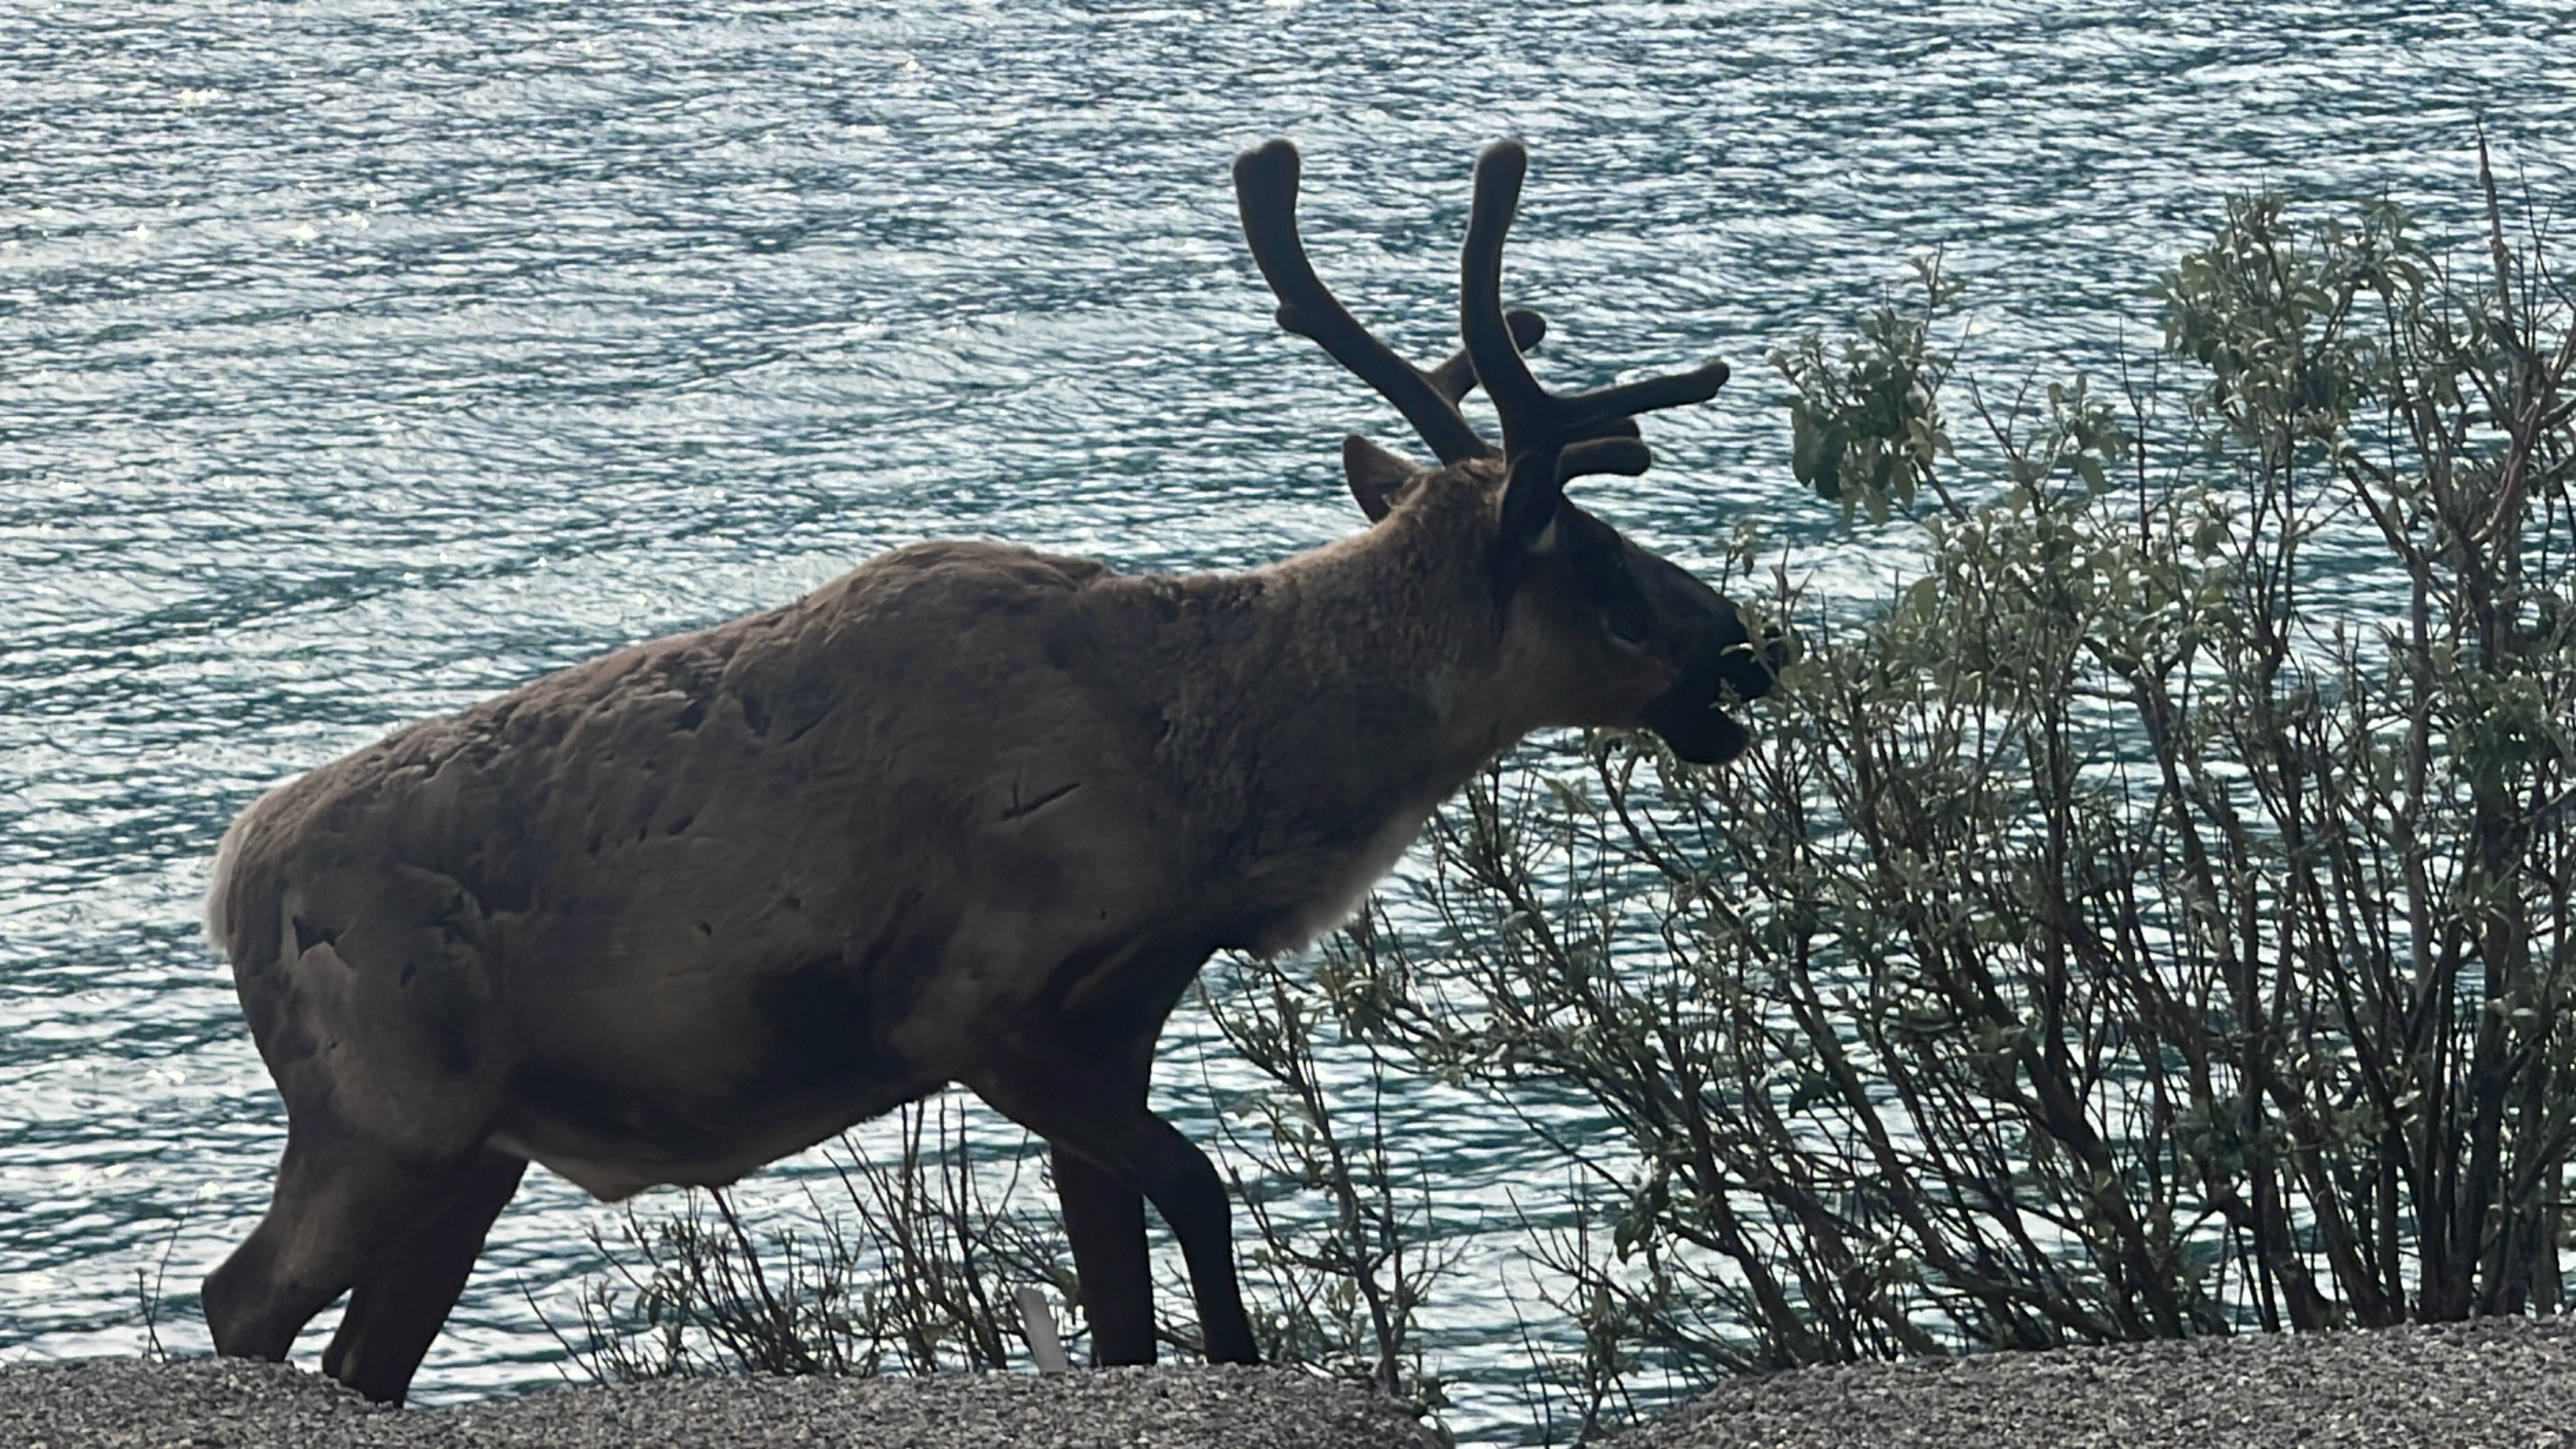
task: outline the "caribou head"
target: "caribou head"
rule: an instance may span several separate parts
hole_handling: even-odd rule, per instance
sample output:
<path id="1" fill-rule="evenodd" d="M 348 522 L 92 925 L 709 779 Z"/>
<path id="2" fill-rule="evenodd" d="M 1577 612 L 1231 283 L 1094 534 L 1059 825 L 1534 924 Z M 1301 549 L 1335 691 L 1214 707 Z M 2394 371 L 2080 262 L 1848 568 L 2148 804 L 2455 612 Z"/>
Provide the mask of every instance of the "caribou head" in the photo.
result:
<path id="1" fill-rule="evenodd" d="M 1647 466 L 1634 414 L 1711 396 L 1725 367 L 1566 396 L 1538 387 L 1519 353 L 1540 324 L 1500 308 L 1499 256 L 1526 163 L 1517 144 L 1491 148 L 1479 164 L 1461 288 L 1462 354 L 1424 373 L 1381 346 L 1317 282 L 1294 233 L 1295 151 L 1277 142 L 1237 162 L 1244 227 L 1290 329 L 1312 337 L 1397 404 L 1441 460 L 1426 468 L 1354 438 L 1344 454 L 1370 529 L 1247 573 L 1147 578 L 995 543 L 926 543 L 892 551 L 780 608 L 612 653 L 396 734 L 278 787 L 245 809 L 219 847 L 206 912 L 289 1118 L 269 1212 L 203 1288 L 219 1351 L 279 1359 L 314 1312 L 351 1295 L 322 1366 L 372 1398 L 399 1401 L 531 1160 L 610 1200 L 655 1184 L 719 1184 L 955 1082 L 1048 1141 L 1097 1362 L 1147 1362 L 1155 1355 L 1144 1212 L 1151 1201 L 1184 1250 L 1209 1358 L 1249 1361 L 1257 1346 L 1239 1298 L 1223 1184 L 1201 1151 L 1145 1108 L 1155 1038 L 1186 984 L 1217 949 L 1285 950 L 1338 923 L 1463 779 L 1535 727 L 1647 726 L 1687 760 L 1722 762 L 1746 742 L 1725 708 L 1768 688 L 1770 668 L 1731 604 L 1565 500 L 1568 479 Z M 1456 407 L 1471 382 L 1493 394 L 1504 440 L 1481 439 Z"/>
<path id="2" fill-rule="evenodd" d="M 1342 445 L 1349 488 L 1373 524 L 1428 496 L 1458 495 L 1486 513 L 1492 596 L 1527 619 L 1523 629 L 1566 657 L 1513 676 L 1528 688 L 1563 685 L 1541 723 L 1650 727 L 1685 761 L 1721 764 L 1741 751 L 1747 739 L 1724 705 L 1766 693 L 1772 678 L 1769 653 L 1752 639 L 1735 607 L 1681 568 L 1636 546 L 1565 498 L 1565 483 L 1587 473 L 1642 474 L 1652 460 L 1633 420 L 1641 412 L 1709 400 L 1730 375 L 1722 360 L 1686 372 L 1567 396 L 1549 392 L 1534 380 L 1522 352 L 1545 334 L 1538 314 L 1500 306 L 1501 253 L 1528 166 L 1518 142 L 1496 143 L 1477 162 L 1460 286 L 1461 349 L 1427 373 L 1396 355 L 1352 316 L 1317 278 L 1295 229 L 1299 154 L 1281 139 L 1237 157 L 1234 172 L 1244 232 L 1279 303 L 1279 325 L 1315 341 L 1397 407 L 1440 461 L 1428 469 L 1353 434 Z M 1487 389 L 1504 435 L 1499 446 L 1477 433 L 1458 402 L 1478 382 Z"/>

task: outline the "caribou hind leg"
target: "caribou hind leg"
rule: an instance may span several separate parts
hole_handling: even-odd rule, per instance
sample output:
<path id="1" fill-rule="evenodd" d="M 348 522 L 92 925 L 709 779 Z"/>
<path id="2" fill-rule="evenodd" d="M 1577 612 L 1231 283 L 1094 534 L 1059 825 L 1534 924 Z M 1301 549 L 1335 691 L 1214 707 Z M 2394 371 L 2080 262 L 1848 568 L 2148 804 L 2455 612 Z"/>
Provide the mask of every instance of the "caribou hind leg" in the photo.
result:
<path id="1" fill-rule="evenodd" d="M 481 1156 L 422 1163 L 345 1132 L 325 1131 L 293 1114 L 269 1210 L 253 1233 L 203 1282 L 203 1307 L 218 1354 L 280 1361 L 286 1358 L 306 1321 L 361 1281 L 420 1286 L 425 1276 L 388 1265 L 388 1254 L 421 1239 L 425 1225 L 458 1201 L 484 1169 Z M 416 1352 L 381 1398 L 398 1398 L 417 1359 Z M 472 1233 L 478 1241 L 487 1215 Z M 388 1311 L 361 1312 L 362 1320 Z"/>
<path id="2" fill-rule="evenodd" d="M 385 1247 L 353 1286 L 349 1305 L 321 1361 L 324 1373 L 376 1401 L 400 1403 L 418 1366 L 461 1294 L 492 1224 L 515 1191 L 528 1164 L 524 1158 L 486 1148 L 433 1214 L 404 1238 Z"/>

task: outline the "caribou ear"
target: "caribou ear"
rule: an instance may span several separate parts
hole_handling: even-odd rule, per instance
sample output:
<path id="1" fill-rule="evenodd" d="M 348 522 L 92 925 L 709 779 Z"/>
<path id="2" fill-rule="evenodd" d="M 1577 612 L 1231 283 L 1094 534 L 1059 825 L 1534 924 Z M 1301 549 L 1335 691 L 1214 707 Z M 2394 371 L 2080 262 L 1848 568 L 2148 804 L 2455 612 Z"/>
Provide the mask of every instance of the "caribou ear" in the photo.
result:
<path id="1" fill-rule="evenodd" d="M 1372 524 L 1388 514 L 1396 497 L 1427 471 L 1402 455 L 1390 451 L 1355 433 L 1344 438 L 1342 454 L 1348 488 Z"/>

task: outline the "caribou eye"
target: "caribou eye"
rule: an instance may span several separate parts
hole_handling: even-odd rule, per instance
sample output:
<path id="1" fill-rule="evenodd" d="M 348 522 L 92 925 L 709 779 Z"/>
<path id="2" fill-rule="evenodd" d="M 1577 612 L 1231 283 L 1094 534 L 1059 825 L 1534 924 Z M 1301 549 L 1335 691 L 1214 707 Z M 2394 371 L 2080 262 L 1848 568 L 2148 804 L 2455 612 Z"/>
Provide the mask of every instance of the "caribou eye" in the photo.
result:
<path id="1" fill-rule="evenodd" d="M 1554 538 L 1563 550 L 1585 597 L 1599 611 L 1611 634 L 1625 644 L 1641 644 L 1653 631 L 1653 612 L 1628 562 L 1626 548 L 1613 532 L 1581 515 L 1568 521 L 1561 510 L 1541 536 Z"/>
<path id="2" fill-rule="evenodd" d="M 1653 631 L 1653 615 L 1625 560 L 1616 555 L 1588 560 L 1579 573 L 1585 593 L 1599 610 L 1612 634 L 1625 644 L 1641 644 Z"/>

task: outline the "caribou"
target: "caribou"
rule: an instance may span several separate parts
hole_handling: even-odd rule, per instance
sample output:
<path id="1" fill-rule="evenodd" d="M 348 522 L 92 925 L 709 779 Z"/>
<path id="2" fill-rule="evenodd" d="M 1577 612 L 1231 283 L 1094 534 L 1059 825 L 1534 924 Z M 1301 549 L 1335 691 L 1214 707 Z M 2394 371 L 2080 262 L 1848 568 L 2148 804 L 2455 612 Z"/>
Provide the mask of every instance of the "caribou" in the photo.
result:
<path id="1" fill-rule="evenodd" d="M 1148 1363 L 1156 1356 L 1144 1205 L 1150 1201 L 1182 1249 L 1210 1361 L 1254 1361 L 1221 1179 L 1201 1150 L 1146 1107 L 1155 1042 L 1178 997 L 1216 951 L 1288 952 L 1343 921 L 1454 788 L 1530 731 L 1555 725 L 1648 729 L 1684 761 L 1723 763 L 1748 742 L 1729 710 L 1772 685 L 1771 655 L 1733 603 L 1565 499 L 1570 478 L 1647 468 L 1635 415 L 1713 397 L 1725 364 L 1574 394 L 1543 389 L 1522 357 L 1544 323 L 1500 304 L 1501 252 L 1528 164 L 1517 142 L 1496 143 L 1477 160 L 1458 292 L 1463 349 L 1426 371 L 1380 343 L 1318 280 L 1297 234 L 1298 152 L 1277 140 L 1236 158 L 1241 225 L 1287 330 L 1311 339 L 1395 406 L 1439 459 L 1427 466 L 1353 435 L 1342 459 L 1367 529 L 1249 572 L 1154 577 L 988 541 L 899 547 L 779 608 L 619 650 L 391 736 L 283 784 L 245 808 L 218 847 L 205 914 L 288 1119 L 268 1212 L 202 1288 L 218 1352 L 281 1360 L 308 1319 L 347 1292 L 323 1371 L 376 1401 L 400 1402 L 530 1161 L 612 1202 L 652 1185 L 717 1185 L 955 1083 L 1047 1143 L 1096 1363 Z M 1481 384 L 1503 433 L 1489 442 L 1458 405 Z"/>

